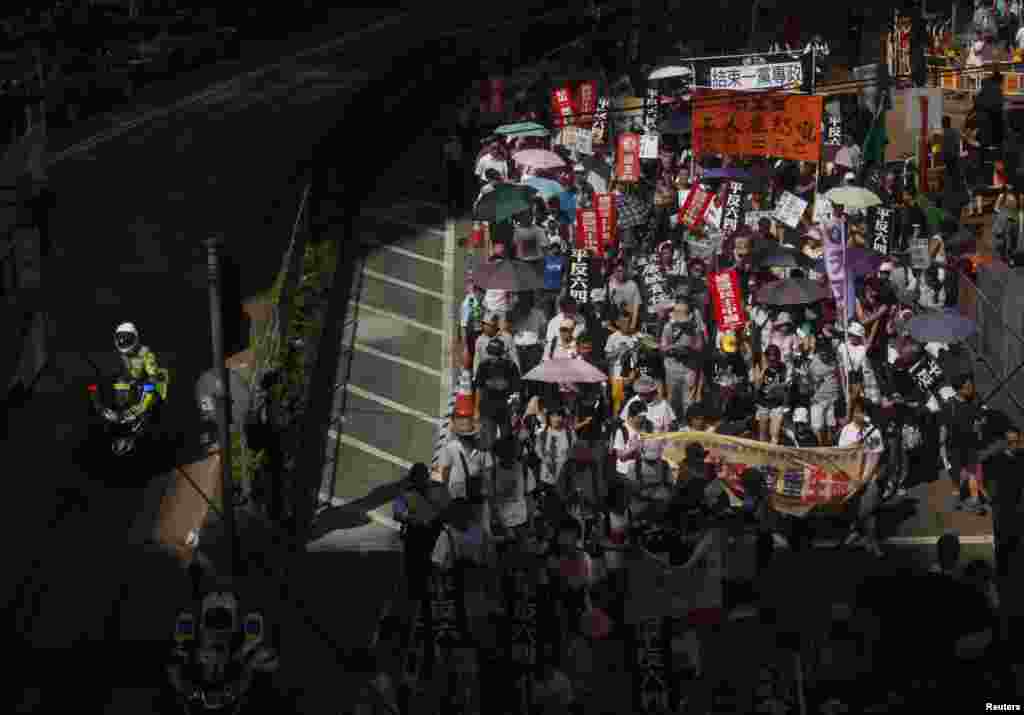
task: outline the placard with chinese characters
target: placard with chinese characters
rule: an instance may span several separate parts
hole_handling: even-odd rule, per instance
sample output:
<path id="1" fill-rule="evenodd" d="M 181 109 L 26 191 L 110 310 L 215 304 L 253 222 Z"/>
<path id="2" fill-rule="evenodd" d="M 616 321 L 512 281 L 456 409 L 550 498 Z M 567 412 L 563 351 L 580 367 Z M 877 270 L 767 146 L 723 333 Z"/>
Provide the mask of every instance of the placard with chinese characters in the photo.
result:
<path id="1" fill-rule="evenodd" d="M 749 91 L 754 90 L 789 88 L 799 88 L 803 81 L 803 69 L 801 61 L 792 62 L 733 66 L 709 68 L 711 88 L 717 89 Z"/>
<path id="2" fill-rule="evenodd" d="M 658 159 L 659 143 L 660 136 L 656 133 L 648 133 L 640 136 L 640 158 L 644 160 Z"/>
<path id="3" fill-rule="evenodd" d="M 737 272 L 733 269 L 722 273 L 711 273 L 709 278 L 716 322 L 722 331 L 734 330 L 740 328 L 746 324 L 746 318 L 742 293 Z"/>
<path id="4" fill-rule="evenodd" d="M 700 185 L 690 187 L 688 192 L 680 192 L 680 207 L 678 213 L 678 219 L 680 224 L 695 230 L 703 225 L 705 215 L 713 199 L 713 194 Z"/>
<path id="5" fill-rule="evenodd" d="M 836 113 L 825 112 L 825 134 L 823 142 L 823 160 L 827 162 L 834 161 L 837 154 L 842 145 L 842 118 L 840 114 Z"/>
<path id="6" fill-rule="evenodd" d="M 827 197 L 822 194 L 816 194 L 814 199 L 813 218 L 814 223 L 822 224 L 827 223 L 833 220 L 833 209 L 831 201 Z"/>
<path id="7" fill-rule="evenodd" d="M 911 265 L 914 270 L 926 270 L 931 264 L 931 257 L 929 251 L 929 240 L 926 238 L 920 238 L 910 240 L 910 249 Z"/>
<path id="8" fill-rule="evenodd" d="M 617 150 L 616 175 L 619 180 L 626 183 L 635 183 L 639 181 L 641 171 L 639 151 L 640 147 L 639 135 L 632 133 L 626 133 L 618 136 Z"/>
<path id="9" fill-rule="evenodd" d="M 613 193 L 595 193 L 593 200 L 597 215 L 598 251 L 597 255 L 603 257 L 607 249 L 614 245 L 616 237 L 617 221 L 617 210 Z"/>
<path id="10" fill-rule="evenodd" d="M 552 90 L 552 98 L 553 120 L 556 128 L 560 128 L 574 123 L 575 115 L 575 109 L 571 92 L 569 86 L 563 86 Z"/>
<path id="11" fill-rule="evenodd" d="M 597 107 L 592 128 L 592 142 L 599 145 L 606 143 L 607 137 L 607 131 L 609 100 L 605 97 L 600 97 L 597 102 Z"/>
<path id="12" fill-rule="evenodd" d="M 774 218 L 781 223 L 795 229 L 799 223 L 807 207 L 807 202 L 789 191 L 783 193 L 778 202 L 774 214 Z"/>
<path id="13" fill-rule="evenodd" d="M 592 127 L 594 120 L 594 114 L 597 104 L 597 83 L 592 80 L 587 80 L 579 83 L 577 90 L 577 106 L 579 114 L 575 123 L 579 126 L 588 128 Z"/>
<path id="14" fill-rule="evenodd" d="M 727 196 L 722 218 L 721 226 L 724 233 L 729 234 L 735 231 L 740 227 L 744 225 L 744 185 L 740 182 L 729 182 Z"/>
<path id="15" fill-rule="evenodd" d="M 585 249 L 576 248 L 571 252 L 568 270 L 568 294 L 581 305 L 585 305 L 590 302 L 591 264 L 591 253 Z"/>
<path id="16" fill-rule="evenodd" d="M 895 208 L 884 206 L 876 206 L 868 209 L 867 216 L 867 230 L 871 248 L 883 255 L 888 255 L 896 251 L 898 226 L 897 215 Z"/>
<path id="17" fill-rule="evenodd" d="M 730 93 L 719 92 L 696 98 L 693 103 L 693 147 L 696 155 L 715 154 L 773 157 L 798 161 L 818 162 L 821 154 L 820 128 L 822 115 L 823 97 L 798 95 L 736 96 Z"/>
<path id="18" fill-rule="evenodd" d="M 592 208 L 577 208 L 576 237 L 575 247 L 578 249 L 585 249 L 594 254 L 598 253 L 598 237 L 597 214 L 596 209 Z"/>
<path id="19" fill-rule="evenodd" d="M 758 224 L 761 218 L 773 219 L 773 211 L 747 211 L 744 217 L 745 225 L 755 229 L 758 229 Z"/>
<path id="20" fill-rule="evenodd" d="M 714 228 L 720 228 L 724 211 L 724 207 L 721 201 L 721 197 L 716 194 L 711 201 L 705 214 L 704 223 L 708 226 Z"/>

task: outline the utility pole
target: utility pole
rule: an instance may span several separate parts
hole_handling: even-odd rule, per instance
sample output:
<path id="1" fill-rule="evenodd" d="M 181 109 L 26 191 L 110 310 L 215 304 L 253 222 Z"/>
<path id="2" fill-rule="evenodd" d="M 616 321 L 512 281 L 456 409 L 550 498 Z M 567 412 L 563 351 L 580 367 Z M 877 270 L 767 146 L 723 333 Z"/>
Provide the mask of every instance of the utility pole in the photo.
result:
<path id="1" fill-rule="evenodd" d="M 204 242 L 207 249 L 208 267 L 208 278 L 214 371 L 222 387 L 216 398 L 218 429 L 221 463 L 222 512 L 229 553 L 226 577 L 233 581 L 237 563 L 237 535 L 235 526 L 234 493 L 230 428 L 231 410 L 230 381 L 224 353 L 223 316 L 220 288 L 220 270 L 219 249 L 222 239 L 220 235 L 211 235 Z"/>

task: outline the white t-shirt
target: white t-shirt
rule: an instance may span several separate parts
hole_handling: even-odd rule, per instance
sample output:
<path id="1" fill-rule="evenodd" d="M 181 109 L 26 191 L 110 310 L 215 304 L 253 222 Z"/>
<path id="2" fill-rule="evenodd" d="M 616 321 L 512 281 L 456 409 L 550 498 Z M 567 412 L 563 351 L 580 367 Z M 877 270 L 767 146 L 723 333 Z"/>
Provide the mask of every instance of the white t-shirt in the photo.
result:
<path id="1" fill-rule="evenodd" d="M 637 340 L 635 336 L 628 336 L 617 331 L 608 336 L 605 346 L 605 353 L 609 360 L 609 376 L 615 378 L 622 378 L 622 358 L 628 350 L 635 345 Z"/>
<path id="2" fill-rule="evenodd" d="M 654 404 L 647 404 L 647 418 L 653 424 L 655 432 L 668 432 L 671 428 L 671 424 L 676 421 L 677 417 L 673 409 L 667 401 L 659 398 Z M 624 406 L 620 414 L 620 418 L 625 422 L 628 418 L 628 410 L 631 404 L 636 401 L 644 399 L 638 395 L 634 395 Z"/>
<path id="3" fill-rule="evenodd" d="M 484 477 L 485 483 L 489 480 L 489 471 L 494 463 L 493 456 L 487 452 L 472 448 L 468 448 L 457 438 L 449 440 L 441 451 L 438 458 L 438 464 L 442 469 L 450 467 L 449 482 L 449 493 L 452 498 L 466 498 L 466 482 L 467 476 L 460 455 L 464 456 L 471 475 L 478 475 Z"/>
<path id="4" fill-rule="evenodd" d="M 570 451 L 569 437 L 566 429 L 556 430 L 549 428 L 539 430 L 535 444 L 535 453 L 541 460 L 540 477 L 541 481 L 547 484 L 556 484 L 558 476 L 568 460 Z"/>
<path id="5" fill-rule="evenodd" d="M 625 437 L 621 430 L 616 430 L 612 446 L 615 451 L 631 450 L 640 445 L 640 433 L 635 430 L 626 422 L 624 426 L 626 433 Z M 618 474 L 623 477 L 632 480 L 636 480 L 636 458 L 624 460 L 617 457 L 616 462 L 616 469 Z"/>
<path id="6" fill-rule="evenodd" d="M 850 447 L 861 443 L 865 438 L 865 433 L 867 434 L 864 458 L 864 475 L 870 475 L 878 465 L 885 450 L 884 443 L 879 429 L 873 429 L 870 422 L 865 422 L 865 429 L 861 430 L 855 423 L 849 422 L 841 431 L 838 444 L 839 447 Z"/>
<path id="7" fill-rule="evenodd" d="M 506 290 L 486 289 L 484 296 L 484 306 L 486 314 L 495 312 L 502 313 L 506 313 L 512 308 L 512 299 L 511 292 Z"/>
<path id="8" fill-rule="evenodd" d="M 485 180 L 485 174 L 488 169 L 495 169 L 499 174 L 504 182 L 508 180 L 508 166 L 506 161 L 498 158 L 489 153 L 479 159 L 477 163 L 475 173 L 481 180 Z"/>
<path id="9" fill-rule="evenodd" d="M 559 331 L 561 324 L 567 317 L 561 311 L 548 322 L 546 331 L 545 346 L 549 346 L 552 339 L 559 337 Z M 575 323 L 573 338 L 579 337 L 583 333 L 585 326 L 581 318 L 578 316 L 574 317 Z"/>

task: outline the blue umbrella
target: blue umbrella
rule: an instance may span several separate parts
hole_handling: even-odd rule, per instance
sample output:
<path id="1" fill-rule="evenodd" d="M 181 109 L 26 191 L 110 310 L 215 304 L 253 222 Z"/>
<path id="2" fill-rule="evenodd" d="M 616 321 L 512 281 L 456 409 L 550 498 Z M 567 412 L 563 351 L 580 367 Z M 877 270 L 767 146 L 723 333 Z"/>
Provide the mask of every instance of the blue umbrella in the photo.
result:
<path id="1" fill-rule="evenodd" d="M 691 131 L 691 118 L 689 115 L 677 114 L 660 121 L 658 125 L 658 132 L 667 135 L 673 134 L 677 135 L 681 134 L 685 134 Z"/>
<path id="2" fill-rule="evenodd" d="M 539 177 L 529 177 L 523 182 L 527 185 L 535 188 L 544 199 L 548 199 L 566 193 L 566 189 L 563 185 L 556 181 Z"/>

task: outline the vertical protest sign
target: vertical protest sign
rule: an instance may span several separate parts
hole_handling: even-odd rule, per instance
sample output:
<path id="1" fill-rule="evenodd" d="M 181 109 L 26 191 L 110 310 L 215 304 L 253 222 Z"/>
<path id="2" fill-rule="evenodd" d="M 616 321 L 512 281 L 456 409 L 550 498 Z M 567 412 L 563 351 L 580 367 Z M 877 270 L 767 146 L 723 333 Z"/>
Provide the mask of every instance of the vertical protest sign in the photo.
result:
<path id="1" fill-rule="evenodd" d="M 828 162 L 834 162 L 839 150 L 842 146 L 842 118 L 839 113 L 825 112 L 825 134 L 823 144 L 823 161 Z"/>
<path id="2" fill-rule="evenodd" d="M 576 233 L 575 248 L 587 250 L 592 255 L 599 254 L 598 239 L 597 211 L 593 208 L 577 208 Z"/>
<path id="3" fill-rule="evenodd" d="M 814 199 L 813 218 L 813 223 L 823 225 L 832 221 L 834 217 L 832 203 L 827 197 L 822 194 L 816 194 Z"/>
<path id="4" fill-rule="evenodd" d="M 659 151 L 659 141 L 660 137 L 657 133 L 649 132 L 640 136 L 640 159 L 645 160 L 657 159 Z"/>
<path id="5" fill-rule="evenodd" d="M 713 194 L 699 185 L 693 185 L 683 197 L 680 191 L 680 208 L 678 212 L 679 223 L 693 230 L 699 229 L 704 223 L 704 218 L 713 199 Z"/>
<path id="6" fill-rule="evenodd" d="M 570 87 L 566 85 L 552 90 L 552 114 L 554 126 L 559 129 L 574 123 L 575 108 Z"/>
<path id="7" fill-rule="evenodd" d="M 672 711 L 671 656 L 671 621 L 667 618 L 659 617 L 645 620 L 635 628 L 635 633 L 632 663 L 633 669 L 634 711 L 644 713 L 663 713 Z"/>
<path id="8" fill-rule="evenodd" d="M 724 211 L 724 205 L 720 194 L 715 194 L 712 199 L 705 214 L 704 221 L 705 225 L 715 229 L 720 228 L 722 222 Z"/>
<path id="9" fill-rule="evenodd" d="M 870 245 L 872 249 L 883 255 L 889 255 L 897 250 L 895 244 L 896 214 L 893 208 L 884 206 L 876 206 L 868 209 L 867 224 Z"/>
<path id="10" fill-rule="evenodd" d="M 747 321 L 739 278 L 735 268 L 724 272 L 710 274 L 709 284 L 711 288 L 715 319 L 720 330 L 725 331 L 735 330 L 744 326 Z"/>
<path id="11" fill-rule="evenodd" d="M 775 210 L 774 218 L 785 225 L 795 229 L 799 223 L 807 207 L 807 202 L 794 194 L 787 191 L 780 197 Z"/>
<path id="12" fill-rule="evenodd" d="M 604 257 L 606 250 L 614 245 L 617 234 L 617 209 L 614 195 L 610 193 L 595 193 L 594 198 L 594 205 L 597 213 L 598 255 Z"/>
<path id="13" fill-rule="evenodd" d="M 592 128 L 594 121 L 594 113 L 597 107 L 597 83 L 592 80 L 587 80 L 579 83 L 577 90 L 577 108 L 579 115 L 576 124 L 581 127 Z"/>
<path id="14" fill-rule="evenodd" d="M 568 294 L 581 306 L 589 304 L 591 293 L 591 253 L 584 248 L 576 248 L 571 252 L 568 269 Z"/>
<path id="15" fill-rule="evenodd" d="M 926 238 L 916 238 L 910 240 L 909 247 L 911 263 L 911 267 L 915 270 L 926 270 L 931 264 L 931 258 L 929 250 L 929 240 Z"/>
<path id="16" fill-rule="evenodd" d="M 635 183 L 639 181 L 641 171 L 639 150 L 640 136 L 634 133 L 624 133 L 618 137 L 616 157 L 616 175 L 619 180 L 625 183 Z"/>
<path id="17" fill-rule="evenodd" d="M 727 196 L 723 215 L 721 225 L 723 232 L 728 235 L 744 225 L 744 187 L 742 183 L 733 181 L 729 183 Z"/>
<path id="18" fill-rule="evenodd" d="M 660 99 L 658 91 L 655 87 L 649 87 L 645 93 L 643 107 L 643 115 L 642 120 L 644 129 L 646 133 L 651 133 L 656 132 L 659 119 L 660 109 Z"/>
<path id="19" fill-rule="evenodd" d="M 649 315 L 655 316 L 658 308 L 670 300 L 665 275 L 656 262 L 649 262 L 643 270 L 642 278 L 643 282 L 644 300 Z"/>
<path id="20" fill-rule="evenodd" d="M 592 143 L 600 145 L 607 143 L 607 134 L 608 118 L 609 100 L 605 97 L 598 97 L 597 104 L 592 127 Z"/>

